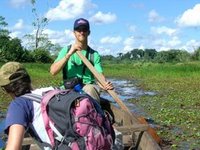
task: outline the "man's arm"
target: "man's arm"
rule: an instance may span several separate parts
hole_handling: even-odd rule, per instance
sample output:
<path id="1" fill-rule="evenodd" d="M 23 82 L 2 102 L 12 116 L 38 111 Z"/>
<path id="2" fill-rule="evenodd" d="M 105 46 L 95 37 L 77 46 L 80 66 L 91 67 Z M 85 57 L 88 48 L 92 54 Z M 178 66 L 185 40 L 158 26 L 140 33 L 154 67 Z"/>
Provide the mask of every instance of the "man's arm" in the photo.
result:
<path id="1" fill-rule="evenodd" d="M 71 55 L 69 52 L 65 55 L 65 57 L 58 61 L 53 63 L 50 68 L 50 73 L 53 75 L 55 75 L 59 73 L 69 59 Z"/>
<path id="2" fill-rule="evenodd" d="M 74 43 L 76 44 L 72 44 L 70 48 L 70 49 L 63 58 L 53 63 L 50 68 L 50 73 L 53 75 L 55 75 L 59 73 L 65 65 L 66 63 L 69 59 L 73 53 L 75 53 L 76 50 L 80 50 L 82 49 L 80 45 L 81 44 Z"/>
<path id="3" fill-rule="evenodd" d="M 9 128 L 8 141 L 6 146 L 6 150 L 21 150 L 22 146 L 22 142 L 24 137 L 25 130 L 24 126 L 17 124 L 13 124 L 15 125 L 11 125 Z"/>

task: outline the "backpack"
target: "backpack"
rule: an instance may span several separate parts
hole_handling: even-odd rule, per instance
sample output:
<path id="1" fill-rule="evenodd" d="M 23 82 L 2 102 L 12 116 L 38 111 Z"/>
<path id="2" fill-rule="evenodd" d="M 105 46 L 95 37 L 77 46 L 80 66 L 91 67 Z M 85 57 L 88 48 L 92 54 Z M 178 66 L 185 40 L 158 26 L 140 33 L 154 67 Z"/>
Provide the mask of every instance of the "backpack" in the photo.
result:
<path id="1" fill-rule="evenodd" d="M 64 90 L 57 89 L 46 92 L 42 97 L 42 101 L 40 96 L 32 93 L 26 94 L 22 96 L 41 103 L 41 109 L 46 130 L 50 140 L 52 149 L 61 150 L 107 150 L 111 149 L 114 142 L 115 134 L 112 126 L 109 119 L 108 115 L 102 110 L 100 105 L 93 99 L 88 95 L 79 93 L 72 90 Z"/>

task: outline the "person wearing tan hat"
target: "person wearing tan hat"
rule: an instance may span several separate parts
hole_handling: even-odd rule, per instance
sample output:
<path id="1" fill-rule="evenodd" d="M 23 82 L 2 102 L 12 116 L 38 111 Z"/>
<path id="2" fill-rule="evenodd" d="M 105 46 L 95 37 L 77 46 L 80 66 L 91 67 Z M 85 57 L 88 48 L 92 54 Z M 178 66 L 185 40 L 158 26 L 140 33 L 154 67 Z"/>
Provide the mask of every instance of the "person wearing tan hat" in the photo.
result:
<path id="1" fill-rule="evenodd" d="M 14 96 L 19 96 L 29 92 L 32 90 L 31 85 L 31 80 L 29 75 L 26 70 L 23 66 L 23 65 L 17 62 L 9 62 L 7 63 L 1 67 L 0 72 L 0 85 L 7 93 L 11 94 L 12 98 L 16 97 Z M 21 90 L 21 87 L 17 85 L 19 81 L 19 85 L 22 78 L 24 83 L 25 82 L 27 83 Z M 12 86 L 12 88 L 9 87 Z"/>
<path id="2" fill-rule="evenodd" d="M 88 44 L 88 37 L 90 34 L 90 28 L 89 21 L 83 18 L 80 18 L 76 20 L 75 19 L 73 31 L 75 37 L 75 41 L 72 45 L 65 47 L 60 51 L 58 56 L 50 68 L 50 73 L 53 75 L 57 75 L 61 70 L 63 74 L 63 78 L 64 82 L 68 80 L 70 80 L 77 77 L 82 79 L 83 87 L 83 91 L 84 91 L 92 97 L 97 100 L 100 101 L 99 90 L 95 83 L 95 79 L 92 73 L 83 63 L 79 57 L 75 53 L 77 50 L 82 52 L 83 55 L 88 59 L 93 62 L 93 65 L 98 72 L 102 74 L 103 74 L 103 70 L 101 65 L 101 61 L 99 53 L 91 48 Z M 104 87 L 99 84 L 98 85 L 105 90 L 109 90 L 113 89 L 111 82 L 106 82 L 106 84 Z M 92 58 L 95 60 L 91 60 L 91 56 L 92 54 L 93 56 Z"/>
<path id="3" fill-rule="evenodd" d="M 0 68 L 0 85 L 3 90 L 13 98 L 11 99 L 13 99 L 9 105 L 5 121 L 5 133 L 8 134 L 8 140 L 6 146 L 6 150 L 21 150 L 22 146 L 22 143 L 26 129 L 28 129 L 28 128 L 33 131 L 40 139 L 41 140 L 47 143 L 50 143 L 48 137 L 45 133 L 45 127 L 41 120 L 42 115 L 38 115 L 40 114 L 40 104 L 36 102 L 29 100 L 26 99 L 28 98 L 22 98 L 21 96 L 27 93 L 31 93 L 40 94 L 40 96 L 42 92 L 48 91 L 54 89 L 51 87 L 44 88 L 33 90 L 31 86 L 31 79 L 28 73 L 22 64 L 21 64 L 17 62 L 9 62 L 5 64 Z"/>
<path id="4" fill-rule="evenodd" d="M 62 134 L 60 137 L 58 130 L 54 130 L 56 126 L 52 127 L 51 124 L 47 124 L 47 118 L 44 117 L 44 110 L 40 103 L 33 100 L 32 101 L 30 97 L 26 97 L 28 93 L 33 93 L 33 95 L 38 97 L 42 96 L 42 93 L 55 89 L 53 87 L 49 87 L 37 89 L 33 90 L 31 86 L 31 79 L 28 73 L 22 64 L 15 62 L 9 62 L 5 64 L 0 68 L 0 85 L 13 99 L 9 105 L 5 121 L 5 133 L 8 134 L 8 140 L 6 144 L 6 150 L 22 150 L 22 145 L 23 139 L 26 132 L 27 131 L 36 139 L 37 143 L 40 148 L 45 150 L 60 149 L 60 150 L 67 149 L 71 149 L 70 146 L 74 144 L 72 140 L 79 141 L 81 146 L 82 145 L 84 148 L 84 144 L 82 142 L 85 138 L 80 137 L 80 141 L 77 139 L 70 136 L 70 133 L 66 132 L 67 134 L 62 137 Z M 50 128 L 53 130 L 54 137 L 48 135 Z M 102 136 L 97 136 L 97 142 L 102 140 Z M 62 117 L 58 117 L 58 121 L 60 119 L 63 123 Z M 52 143 L 52 138 L 57 141 Z M 59 109 L 56 113 L 61 114 Z M 94 130 L 94 133 L 99 133 L 98 131 Z M 65 139 L 65 138 L 66 135 L 70 137 Z M 56 95 L 56 101 L 58 97 Z M 99 131 L 103 129 L 102 127 Z M 85 115 L 83 112 L 83 116 Z M 97 118 L 93 118 L 93 120 Z"/>

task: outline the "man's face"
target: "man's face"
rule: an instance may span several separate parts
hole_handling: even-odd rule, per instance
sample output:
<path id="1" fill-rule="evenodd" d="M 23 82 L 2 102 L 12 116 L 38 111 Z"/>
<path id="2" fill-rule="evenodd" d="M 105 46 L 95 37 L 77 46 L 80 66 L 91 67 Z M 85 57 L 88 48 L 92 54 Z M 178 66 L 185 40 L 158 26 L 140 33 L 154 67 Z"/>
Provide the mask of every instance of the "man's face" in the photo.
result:
<path id="1" fill-rule="evenodd" d="M 82 42 L 86 40 L 87 40 L 87 38 L 90 32 L 87 27 L 83 26 L 81 26 L 77 28 L 74 32 L 75 36 L 78 41 Z"/>

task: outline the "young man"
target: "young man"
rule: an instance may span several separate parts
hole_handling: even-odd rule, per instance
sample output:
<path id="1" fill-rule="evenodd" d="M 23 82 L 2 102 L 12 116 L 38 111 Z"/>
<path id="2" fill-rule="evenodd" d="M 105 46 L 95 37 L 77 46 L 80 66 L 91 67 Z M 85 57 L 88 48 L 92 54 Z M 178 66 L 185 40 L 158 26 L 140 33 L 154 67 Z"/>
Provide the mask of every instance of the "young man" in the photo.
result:
<path id="1" fill-rule="evenodd" d="M 99 73 L 103 73 L 102 67 L 101 64 L 100 56 L 97 51 L 96 51 L 92 49 L 88 46 L 88 37 L 90 34 L 90 26 L 88 20 L 87 20 L 83 18 L 78 18 L 74 23 L 74 31 L 75 41 L 71 46 L 65 47 L 61 50 L 58 56 L 55 61 L 51 66 L 50 69 L 50 74 L 55 75 L 61 71 L 63 71 L 63 76 L 64 80 L 69 80 L 74 78 L 75 77 L 81 78 L 83 82 L 83 89 L 84 91 L 95 99 L 99 101 L 100 100 L 99 93 L 96 86 L 95 85 L 95 80 L 93 75 L 89 69 L 85 66 L 79 57 L 75 52 L 77 51 L 81 51 L 83 55 L 84 55 L 91 61 L 93 61 L 93 64 L 95 68 Z M 98 83 L 100 87 L 104 89 L 105 90 L 109 90 L 113 89 L 112 83 L 108 82 L 107 83 L 104 88 Z M 93 60 L 91 60 L 91 55 L 93 55 Z"/>
<path id="2" fill-rule="evenodd" d="M 54 89 L 51 87 L 47 88 L 43 88 L 32 91 L 31 82 L 30 76 L 29 75 L 23 65 L 17 62 L 8 62 L 1 67 L 0 72 L 0 85 L 3 90 L 13 98 L 13 100 L 9 105 L 5 123 L 5 131 L 8 135 L 8 140 L 6 146 L 6 150 L 21 150 L 22 146 L 22 143 L 26 129 L 30 128 L 34 130 L 36 135 L 34 136 L 38 136 L 43 142 L 50 143 L 50 139 L 48 137 L 47 133 L 45 132 L 45 128 L 44 124 L 42 120 L 42 117 L 40 109 L 40 104 L 36 102 L 19 97 L 27 93 L 33 93 L 42 95 L 42 92 L 48 91 Z M 45 149 L 49 149 L 48 147 Z"/>

